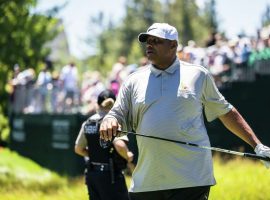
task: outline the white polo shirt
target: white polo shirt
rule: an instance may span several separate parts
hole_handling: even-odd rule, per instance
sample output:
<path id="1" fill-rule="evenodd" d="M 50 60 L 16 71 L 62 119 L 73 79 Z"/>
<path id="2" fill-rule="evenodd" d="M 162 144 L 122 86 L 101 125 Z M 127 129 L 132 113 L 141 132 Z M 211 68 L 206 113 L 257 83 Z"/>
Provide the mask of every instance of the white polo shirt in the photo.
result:
<path id="1" fill-rule="evenodd" d="M 203 106 L 208 121 L 212 121 L 219 116 L 228 112 L 232 109 L 232 105 L 227 102 L 217 89 L 211 76 L 204 67 L 183 62 L 176 59 L 174 63 L 167 69 L 163 71 L 155 68 L 151 65 L 130 75 L 127 80 L 122 86 L 118 95 L 115 105 L 106 117 L 115 117 L 122 125 L 123 129 L 133 130 L 140 134 L 160 137 L 193 143 L 206 146 L 210 146 L 210 144 L 203 118 Z M 137 142 L 139 151 L 139 155 L 137 165 L 133 173 L 132 183 L 130 189 L 131 192 L 140 192 L 160 190 L 180 188 L 210 185 L 215 185 L 215 180 L 213 175 L 212 158 L 211 151 L 189 146 L 145 137 L 137 136 Z"/>

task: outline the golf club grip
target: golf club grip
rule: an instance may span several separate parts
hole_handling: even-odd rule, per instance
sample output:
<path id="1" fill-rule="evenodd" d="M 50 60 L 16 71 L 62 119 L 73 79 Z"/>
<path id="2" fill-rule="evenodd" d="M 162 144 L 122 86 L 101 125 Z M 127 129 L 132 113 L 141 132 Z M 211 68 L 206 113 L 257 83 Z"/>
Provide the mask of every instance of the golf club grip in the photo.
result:
<path id="1" fill-rule="evenodd" d="M 248 157 L 261 160 L 266 161 L 270 161 L 270 158 L 268 157 L 259 156 L 255 154 L 248 153 L 244 153 L 244 156 L 247 157 Z"/>

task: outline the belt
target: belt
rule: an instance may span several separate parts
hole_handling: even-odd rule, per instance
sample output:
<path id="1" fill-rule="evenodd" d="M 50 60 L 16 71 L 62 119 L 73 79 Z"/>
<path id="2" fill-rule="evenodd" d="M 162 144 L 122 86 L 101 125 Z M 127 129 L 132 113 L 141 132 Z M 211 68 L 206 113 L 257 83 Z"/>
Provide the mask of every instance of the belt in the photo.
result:
<path id="1" fill-rule="evenodd" d="M 90 169 L 96 171 L 109 171 L 110 169 L 110 167 L 108 163 L 102 163 L 94 162 L 90 162 Z"/>

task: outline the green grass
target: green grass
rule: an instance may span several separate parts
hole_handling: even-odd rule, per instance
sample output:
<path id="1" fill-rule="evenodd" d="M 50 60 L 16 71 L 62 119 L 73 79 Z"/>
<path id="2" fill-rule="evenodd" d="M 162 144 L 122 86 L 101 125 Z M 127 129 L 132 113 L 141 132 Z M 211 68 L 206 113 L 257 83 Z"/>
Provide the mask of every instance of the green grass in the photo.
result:
<path id="1" fill-rule="evenodd" d="M 7 200 L 59 200 L 86 200 L 88 199 L 86 187 L 85 186 L 81 177 L 80 179 L 76 180 L 72 180 L 66 185 L 56 190 L 51 190 L 48 192 L 43 191 L 39 190 L 24 189 L 20 189 L 5 191 L 0 191 L 1 196 L 0 199 Z"/>
<path id="2" fill-rule="evenodd" d="M 46 192 L 60 188 L 66 185 L 66 180 L 62 178 L 58 175 L 48 170 L 43 168 L 34 162 L 29 159 L 22 157 L 16 153 L 8 150 L 9 149 L 0 149 L 0 185 L 2 190 L 19 189 L 25 189 L 38 190 Z"/>
<path id="3" fill-rule="evenodd" d="M 43 200 L 87 200 L 88 198 L 83 176 L 75 178 L 62 177 L 48 170 L 41 167 L 30 160 L 22 157 L 17 154 L 6 149 L 0 149 L 0 199 L 11 200 L 34 200 L 38 199 Z M 243 159 L 239 157 L 234 159 L 224 161 L 224 159 L 219 156 L 214 156 L 214 168 L 217 185 L 212 187 L 209 200 L 270 200 L 269 186 L 270 180 L 270 171 L 265 168 L 261 162 L 248 159 Z M 128 186 L 130 183 L 130 177 L 126 177 Z"/>
<path id="4" fill-rule="evenodd" d="M 78 178 L 74 178 L 62 177 L 55 173 L 40 166 L 31 160 L 23 157 L 14 152 L 7 149 L 0 149 L 0 193 L 1 195 L 0 199 L 11 200 L 34 200 L 38 199 L 43 200 L 52 200 L 50 199 L 62 200 L 87 199 L 87 192 L 84 186 L 84 181 L 82 177 Z"/>
<path id="5" fill-rule="evenodd" d="M 269 186 L 270 180 L 270 173 L 269 169 L 266 169 L 264 165 L 259 161 L 254 161 L 250 159 L 246 159 L 239 157 L 232 160 L 226 162 L 222 161 L 220 157 L 214 157 L 214 169 L 215 175 L 217 182 L 216 186 L 212 187 L 209 200 L 270 200 Z"/>

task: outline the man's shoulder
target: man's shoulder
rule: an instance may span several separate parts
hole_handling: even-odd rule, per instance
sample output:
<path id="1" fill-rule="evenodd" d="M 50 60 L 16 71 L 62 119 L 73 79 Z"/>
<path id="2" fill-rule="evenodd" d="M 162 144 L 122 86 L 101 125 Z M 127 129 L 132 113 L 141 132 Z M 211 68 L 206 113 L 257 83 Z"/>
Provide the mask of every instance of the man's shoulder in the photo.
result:
<path id="1" fill-rule="evenodd" d="M 128 77 L 128 79 L 132 79 L 141 78 L 141 77 L 146 75 L 150 73 L 150 65 L 146 65 L 146 66 L 138 68 L 135 72 L 131 73 Z"/>
<path id="2" fill-rule="evenodd" d="M 141 74 L 146 72 L 150 72 L 150 64 L 142 67 L 140 67 L 133 73 L 131 73 L 135 75 L 136 74 Z"/>
<path id="3" fill-rule="evenodd" d="M 185 69 L 183 70 L 192 71 L 197 71 L 205 74 L 209 73 L 208 69 L 201 65 L 189 63 L 188 62 L 180 61 L 180 64 L 181 68 Z"/>

